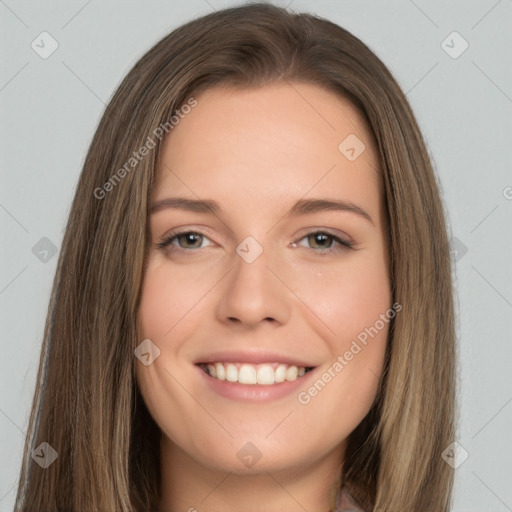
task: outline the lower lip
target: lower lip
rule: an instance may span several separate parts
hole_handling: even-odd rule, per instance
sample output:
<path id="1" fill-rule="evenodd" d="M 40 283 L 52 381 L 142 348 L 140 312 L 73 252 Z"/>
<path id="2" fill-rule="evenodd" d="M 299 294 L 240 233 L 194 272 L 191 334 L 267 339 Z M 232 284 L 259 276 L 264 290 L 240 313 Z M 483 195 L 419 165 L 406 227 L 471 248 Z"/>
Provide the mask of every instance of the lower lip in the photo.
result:
<path id="1" fill-rule="evenodd" d="M 237 382 L 223 381 L 212 377 L 199 367 L 195 366 L 197 370 L 212 390 L 216 393 L 226 398 L 239 401 L 248 402 L 267 402 L 280 399 L 297 391 L 305 386 L 310 376 L 314 373 L 314 369 L 293 381 L 287 381 L 270 385 L 250 385 L 242 384 Z"/>

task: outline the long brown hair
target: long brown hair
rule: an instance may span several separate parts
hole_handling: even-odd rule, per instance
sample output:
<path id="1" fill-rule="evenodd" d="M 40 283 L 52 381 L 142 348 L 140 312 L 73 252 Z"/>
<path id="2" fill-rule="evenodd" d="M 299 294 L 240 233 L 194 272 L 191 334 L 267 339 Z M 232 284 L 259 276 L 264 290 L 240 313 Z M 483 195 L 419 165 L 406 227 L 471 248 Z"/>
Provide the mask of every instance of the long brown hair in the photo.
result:
<path id="1" fill-rule="evenodd" d="M 219 85 L 254 88 L 277 81 L 313 83 L 348 99 L 357 107 L 373 133 L 379 157 L 389 224 L 389 246 L 393 300 L 404 308 L 391 322 L 384 371 L 372 410 L 350 436 L 341 481 L 364 508 L 376 511 L 449 511 L 454 470 L 440 456 L 455 437 L 455 339 L 450 254 L 442 202 L 425 144 L 407 99 L 384 64 L 367 46 L 346 30 L 329 21 L 309 14 L 296 14 L 269 4 L 257 3 L 218 11 L 183 25 L 156 44 L 133 67 L 114 94 L 100 122 L 87 155 L 70 212 L 51 295 L 16 502 L 15 511 L 132 512 L 158 510 L 160 487 L 159 430 L 146 408 L 136 382 L 134 348 L 139 344 L 137 315 L 149 239 L 148 226 L 149 197 L 157 166 L 162 137 L 156 136 L 177 110 L 198 92 Z M 44 470 L 31 455 L 45 441 L 58 453 L 57 459 Z M 154 146 L 133 165 L 133 154 L 150 141 Z"/>

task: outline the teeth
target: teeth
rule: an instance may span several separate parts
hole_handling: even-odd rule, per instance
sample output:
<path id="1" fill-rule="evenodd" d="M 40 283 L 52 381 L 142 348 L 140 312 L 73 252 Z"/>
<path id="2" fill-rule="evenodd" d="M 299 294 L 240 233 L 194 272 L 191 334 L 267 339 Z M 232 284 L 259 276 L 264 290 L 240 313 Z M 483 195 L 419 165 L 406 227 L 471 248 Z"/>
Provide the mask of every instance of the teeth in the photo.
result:
<path id="1" fill-rule="evenodd" d="M 291 366 L 287 368 L 286 373 L 286 380 L 291 381 L 293 381 L 297 379 L 298 373 L 298 368 L 295 366 Z"/>
<path id="2" fill-rule="evenodd" d="M 227 364 L 226 369 L 226 380 L 230 382 L 237 382 L 238 376 L 238 371 L 235 365 L 231 364 Z"/>
<path id="3" fill-rule="evenodd" d="M 282 364 L 276 368 L 275 373 L 275 382 L 278 383 L 282 382 L 286 380 L 286 370 L 287 366 Z"/>
<path id="4" fill-rule="evenodd" d="M 273 368 L 269 365 L 263 365 L 258 368 L 257 375 L 257 380 L 258 384 L 269 385 L 274 384 L 275 380 L 275 372 Z"/>
<path id="5" fill-rule="evenodd" d="M 215 377 L 220 380 L 225 380 L 226 377 L 225 372 L 225 366 L 220 363 L 216 363 L 214 367 L 216 375 L 213 375 L 211 371 L 210 374 L 213 377 Z M 214 365 L 212 365 L 208 365 L 208 369 L 209 367 Z"/>
<path id="6" fill-rule="evenodd" d="M 245 384 L 256 384 L 258 380 L 257 370 L 253 366 L 245 364 L 240 367 L 238 374 L 238 382 Z"/>
<path id="7" fill-rule="evenodd" d="M 259 384 L 262 385 L 270 385 L 286 381 L 294 381 L 299 377 L 303 376 L 311 368 L 300 367 L 278 363 L 253 365 L 244 363 L 226 363 L 216 362 L 200 365 L 210 376 L 219 380 L 226 380 L 230 382 L 238 382 L 242 384 L 251 385 Z"/>
<path id="8" fill-rule="evenodd" d="M 217 377 L 217 371 L 215 366 L 211 364 L 209 364 L 208 367 L 209 372 L 212 377 Z M 223 369 L 222 367 L 222 369 L 221 372 Z M 221 380 L 223 380 L 222 378 Z"/>

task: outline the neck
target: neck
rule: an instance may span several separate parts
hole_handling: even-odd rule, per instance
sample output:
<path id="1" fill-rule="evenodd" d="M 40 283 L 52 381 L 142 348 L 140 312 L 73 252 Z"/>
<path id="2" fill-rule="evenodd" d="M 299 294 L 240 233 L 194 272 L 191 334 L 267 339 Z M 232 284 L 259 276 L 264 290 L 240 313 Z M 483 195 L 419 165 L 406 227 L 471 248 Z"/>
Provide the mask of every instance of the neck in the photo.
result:
<path id="1" fill-rule="evenodd" d="M 326 455 L 299 467 L 290 466 L 285 469 L 262 471 L 258 473 L 244 474 L 218 470 L 212 467 L 208 467 L 192 458 L 166 437 L 162 435 L 161 450 L 161 461 L 162 491 L 160 512 L 232 512 L 242 509 L 248 512 L 281 512 L 285 510 L 289 512 L 329 512 L 333 507 L 339 484 L 345 444 Z"/>

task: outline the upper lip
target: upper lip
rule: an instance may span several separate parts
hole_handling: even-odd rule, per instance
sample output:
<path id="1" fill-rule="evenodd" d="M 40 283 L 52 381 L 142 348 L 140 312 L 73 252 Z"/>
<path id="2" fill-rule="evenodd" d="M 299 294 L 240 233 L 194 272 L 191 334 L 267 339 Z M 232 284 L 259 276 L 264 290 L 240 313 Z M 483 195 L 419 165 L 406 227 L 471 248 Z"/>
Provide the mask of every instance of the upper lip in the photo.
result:
<path id="1" fill-rule="evenodd" d="M 197 358 L 193 364 L 223 362 L 257 364 L 272 363 L 276 363 L 286 364 L 290 366 L 294 365 L 298 367 L 316 367 L 309 362 L 292 357 L 281 353 L 269 351 L 255 351 L 239 350 L 235 351 L 231 350 L 225 350 L 216 352 Z"/>

